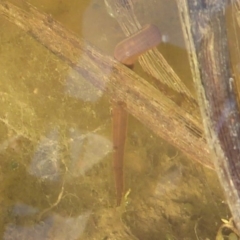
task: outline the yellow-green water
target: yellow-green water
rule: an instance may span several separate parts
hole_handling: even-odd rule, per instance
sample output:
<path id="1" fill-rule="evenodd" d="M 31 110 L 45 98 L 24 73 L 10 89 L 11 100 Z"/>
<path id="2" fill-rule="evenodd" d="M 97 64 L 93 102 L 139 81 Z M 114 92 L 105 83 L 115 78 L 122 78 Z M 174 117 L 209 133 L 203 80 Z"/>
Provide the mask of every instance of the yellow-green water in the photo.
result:
<path id="1" fill-rule="evenodd" d="M 229 219 L 229 212 L 214 172 L 206 169 L 187 158 L 136 120 L 130 116 L 125 154 L 125 191 L 132 190 L 125 200 L 125 207 L 120 209 L 115 206 L 115 193 L 112 168 L 111 117 L 111 108 L 110 99 L 83 79 L 80 75 L 46 49 L 30 36 L 1 17 L 0 22 L 0 98 L 1 102 L 0 115 L 0 171 L 1 185 L 0 208 L 1 214 L 0 227 L 0 239 L 95 239 L 99 240 L 116 239 L 142 239 L 146 240 L 165 239 L 214 239 L 222 218 Z M 56 1 L 28 1 L 40 11 L 47 13 L 77 35 L 85 39 L 108 55 L 112 55 L 114 47 L 124 36 L 116 21 L 108 15 L 103 1 Z M 138 1 L 138 14 L 142 15 L 142 21 L 154 23 L 169 37 L 169 43 L 158 47 L 181 78 L 190 78 L 188 63 L 174 1 L 160 1 L 158 4 L 152 0 L 147 7 Z M 26 3 L 11 1 L 24 8 Z M 139 74 L 143 74 L 137 65 L 136 70 Z"/>

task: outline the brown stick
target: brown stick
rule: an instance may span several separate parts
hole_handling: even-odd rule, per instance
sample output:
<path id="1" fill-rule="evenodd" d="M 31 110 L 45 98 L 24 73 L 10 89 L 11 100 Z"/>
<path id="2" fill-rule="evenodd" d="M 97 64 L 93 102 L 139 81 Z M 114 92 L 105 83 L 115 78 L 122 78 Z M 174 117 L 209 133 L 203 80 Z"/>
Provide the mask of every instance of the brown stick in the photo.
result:
<path id="1" fill-rule="evenodd" d="M 106 91 L 112 98 L 126 103 L 126 110 L 138 119 L 157 134 L 179 149 L 191 158 L 213 169 L 212 159 L 205 140 L 202 134 L 202 125 L 196 118 L 187 113 L 147 82 L 133 72 L 109 57 L 105 56 L 85 41 L 76 37 L 62 26 L 47 15 L 39 13 L 35 8 L 29 6 L 28 13 L 7 2 L 0 2 L 0 13 L 7 19 L 21 28 L 33 37 L 48 49 L 80 73 L 84 77 L 101 90 Z"/>

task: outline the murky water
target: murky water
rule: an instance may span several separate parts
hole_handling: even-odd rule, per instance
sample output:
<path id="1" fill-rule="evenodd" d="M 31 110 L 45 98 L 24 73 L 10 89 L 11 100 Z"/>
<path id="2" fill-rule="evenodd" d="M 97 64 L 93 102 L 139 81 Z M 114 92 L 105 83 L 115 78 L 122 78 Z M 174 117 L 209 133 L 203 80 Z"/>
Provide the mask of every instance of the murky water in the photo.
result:
<path id="1" fill-rule="evenodd" d="M 229 219 L 229 212 L 215 173 L 188 159 L 178 151 L 161 139 L 131 116 L 129 120 L 125 153 L 125 166 L 124 170 L 125 188 L 124 206 L 116 208 L 116 201 L 112 165 L 111 110 L 111 99 L 103 92 L 95 88 L 73 69 L 30 36 L 1 16 L 0 21 L 0 67 L 1 77 L 0 97 L 1 101 L 0 118 L 0 137 L 1 205 L 0 238 L 5 240 L 12 239 L 131 239 L 169 239 L 214 239 L 222 218 Z M 64 25 L 68 30 L 85 39 L 106 54 L 112 56 L 115 45 L 125 37 L 116 21 L 107 12 L 103 0 L 81 1 L 41 1 L 28 1 L 41 12 L 49 14 Z M 141 22 L 156 24 L 168 38 L 168 42 L 158 47 L 180 77 L 190 80 L 186 84 L 191 86 L 189 66 L 174 1 L 152 1 L 147 4 L 136 0 L 137 14 L 142 16 Z M 147 77 L 137 65 L 135 71 L 143 76 Z M 16 2 L 20 7 L 27 9 L 26 3 Z"/>

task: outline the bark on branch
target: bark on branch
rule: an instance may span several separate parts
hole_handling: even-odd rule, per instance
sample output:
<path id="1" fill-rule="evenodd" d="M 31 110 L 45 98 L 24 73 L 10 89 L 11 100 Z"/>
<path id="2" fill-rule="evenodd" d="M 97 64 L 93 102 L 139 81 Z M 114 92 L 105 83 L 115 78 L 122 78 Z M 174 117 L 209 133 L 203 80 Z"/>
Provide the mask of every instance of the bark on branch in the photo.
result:
<path id="1" fill-rule="evenodd" d="M 208 141 L 215 155 L 214 158 L 215 167 L 221 183 L 225 191 L 229 206 L 238 230 L 240 230 L 240 115 L 237 97 L 236 85 L 233 72 L 231 67 L 230 54 L 227 37 L 226 10 L 229 6 L 230 1 L 224 0 L 180 0 L 178 3 L 183 28 L 188 46 L 190 59 L 196 87 L 198 88 L 199 104 L 201 109 Z"/>

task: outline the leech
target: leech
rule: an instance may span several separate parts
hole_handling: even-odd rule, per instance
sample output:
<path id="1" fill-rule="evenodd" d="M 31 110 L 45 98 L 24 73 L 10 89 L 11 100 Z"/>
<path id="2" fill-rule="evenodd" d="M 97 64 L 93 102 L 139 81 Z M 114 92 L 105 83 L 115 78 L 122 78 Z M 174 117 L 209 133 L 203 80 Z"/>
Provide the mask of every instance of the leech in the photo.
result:
<path id="1" fill-rule="evenodd" d="M 162 36 L 159 30 L 156 26 L 148 24 L 149 25 L 146 25 L 139 31 L 122 41 L 117 45 L 115 49 L 114 54 L 115 59 L 127 66 L 133 66 L 139 56 L 145 52 L 157 46 L 162 40 Z"/>
<path id="2" fill-rule="evenodd" d="M 113 105 L 113 114 L 112 118 L 113 124 L 113 145 L 114 149 L 113 160 L 113 169 L 114 173 L 115 185 L 117 200 L 117 206 L 121 205 L 124 194 L 124 173 L 123 169 L 124 165 L 124 149 L 126 137 L 128 113 L 124 109 L 125 104 L 121 102 L 114 102 Z M 161 41 L 162 37 L 157 27 L 153 25 L 146 25 L 139 31 L 133 35 L 119 43 L 116 47 L 114 52 L 114 56 L 116 60 L 117 60 L 129 68 L 133 69 L 135 62 L 140 55 L 154 47 L 158 45 Z"/>
<path id="3" fill-rule="evenodd" d="M 113 145 L 113 168 L 115 184 L 116 194 L 116 198 L 117 206 L 121 206 L 122 200 L 124 193 L 124 169 L 123 171 L 124 165 L 123 167 L 124 161 L 124 153 L 125 143 L 127 132 L 128 113 L 124 110 L 125 104 L 121 102 L 114 102 L 113 105 L 112 113 Z"/>

